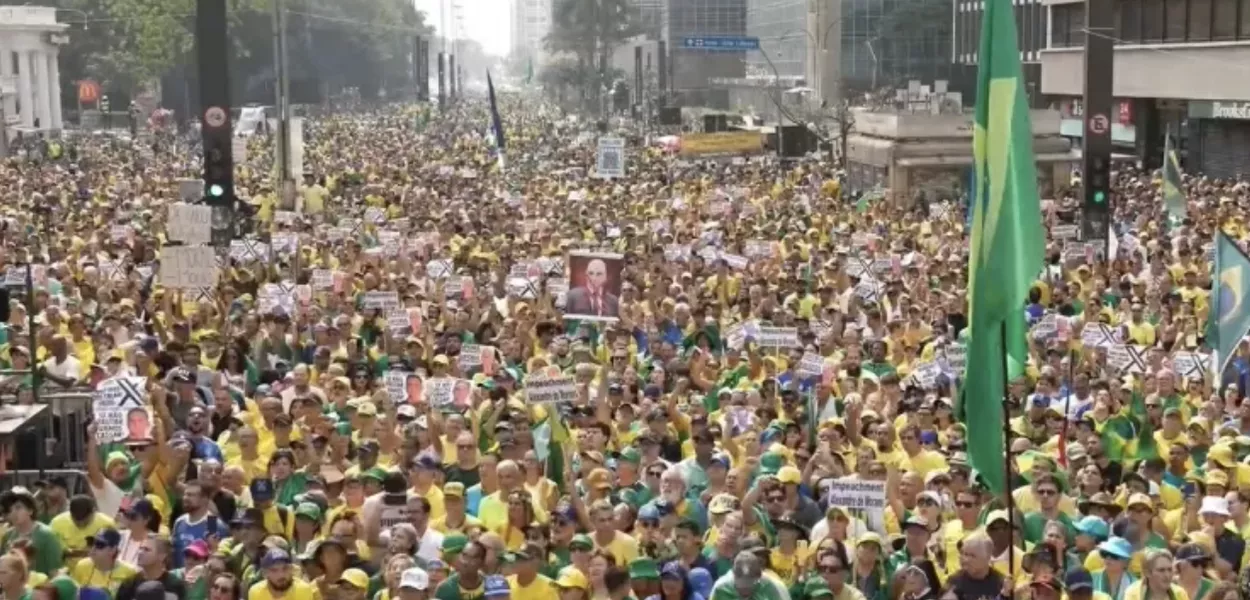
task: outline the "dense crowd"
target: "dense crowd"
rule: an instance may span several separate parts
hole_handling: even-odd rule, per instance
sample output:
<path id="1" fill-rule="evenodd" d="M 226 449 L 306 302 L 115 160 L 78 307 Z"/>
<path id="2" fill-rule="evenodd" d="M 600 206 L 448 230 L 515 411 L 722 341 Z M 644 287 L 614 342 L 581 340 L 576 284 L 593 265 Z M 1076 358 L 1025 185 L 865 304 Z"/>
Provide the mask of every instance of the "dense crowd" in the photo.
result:
<path id="1" fill-rule="evenodd" d="M 138 379 L 145 408 L 117 439 L 99 418 L 87 427 L 84 477 L 50 477 L 0 494 L 0 590 L 4 600 L 135 599 L 626 600 L 979 600 L 1011 596 L 1036 600 L 1221 600 L 1250 597 L 1246 542 L 1250 537 L 1250 345 L 1243 345 L 1224 374 L 1203 363 L 1203 326 L 1211 303 L 1209 250 L 1217 228 L 1244 242 L 1250 188 L 1240 182 L 1187 178 L 1188 219 L 1170 227 L 1163 215 L 1159 175 L 1126 167 L 1115 174 L 1117 256 L 1098 261 L 1057 233 L 1076 220 L 1077 203 L 1064 185 L 1044 202 L 1049 257 L 1025 307 L 1031 351 L 1008 393 L 1012 502 L 987 492 L 968 463 L 967 432 L 954 408 L 965 369 L 967 250 L 964 204 L 955 196 L 914 206 L 900 197 L 857 198 L 828 160 L 696 160 L 674 155 L 630 131 L 625 178 L 594 176 L 596 127 L 528 98 L 505 98 L 506 161 L 493 148 L 485 105 L 468 100 L 442 113 L 425 106 L 399 106 L 308 120 L 298 212 L 278 199 L 265 135 L 254 137 L 235 177 L 265 251 L 235 247 L 208 289 L 180 289 L 162 283 L 160 263 L 180 177 L 196 177 L 198 161 L 190 143 L 83 137 L 67 152 L 25 154 L 0 164 L 5 267 L 38 266 L 32 306 L 14 292 L 0 365 L 21 372 L 0 380 L 6 400 L 29 404 L 34 383 L 44 391 Z M 620 255 L 614 319 L 587 319 L 560 285 L 571 251 Z M 570 381 L 568 394 L 545 397 L 526 383 Z M 1124 346 L 1144 349 L 1141 363 L 1119 361 Z M 10 465 L 36 449 L 8 447 Z M 601 314 L 603 297 L 592 292 L 584 305 Z M 1100 324 L 1113 335 L 1101 342 L 1086 333 Z M 393 291 L 397 306 L 374 303 Z"/>

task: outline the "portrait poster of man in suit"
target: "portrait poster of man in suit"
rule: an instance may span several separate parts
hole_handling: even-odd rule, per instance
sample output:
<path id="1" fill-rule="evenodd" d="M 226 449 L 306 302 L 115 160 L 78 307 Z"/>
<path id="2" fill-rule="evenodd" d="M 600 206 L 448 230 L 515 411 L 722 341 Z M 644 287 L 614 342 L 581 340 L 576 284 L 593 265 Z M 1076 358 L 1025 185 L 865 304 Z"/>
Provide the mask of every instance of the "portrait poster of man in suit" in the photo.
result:
<path id="1" fill-rule="evenodd" d="M 574 252 L 569 254 L 567 261 L 570 288 L 567 294 L 564 313 L 567 318 L 600 321 L 616 321 L 619 317 L 619 304 L 622 284 L 621 277 L 624 265 L 623 256 L 616 254 L 581 252 Z"/>

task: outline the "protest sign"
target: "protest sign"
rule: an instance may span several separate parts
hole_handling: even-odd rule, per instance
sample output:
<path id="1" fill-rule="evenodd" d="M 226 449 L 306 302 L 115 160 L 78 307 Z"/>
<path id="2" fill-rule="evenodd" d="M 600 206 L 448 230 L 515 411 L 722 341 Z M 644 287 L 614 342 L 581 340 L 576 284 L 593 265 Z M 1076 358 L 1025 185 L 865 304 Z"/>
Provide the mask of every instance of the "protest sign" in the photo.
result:
<path id="1" fill-rule="evenodd" d="M 393 370 L 389 370 L 384 373 L 384 380 L 385 388 L 391 401 L 397 403 L 407 401 L 407 388 L 406 384 L 409 373 L 403 371 Z"/>
<path id="2" fill-rule="evenodd" d="M 576 400 L 577 395 L 575 378 L 571 375 L 548 373 L 534 373 L 526 378 L 525 383 L 526 398 L 528 403 L 570 403 Z"/>
<path id="3" fill-rule="evenodd" d="M 363 309 L 376 309 L 385 312 L 389 312 L 397 309 L 401 306 L 397 291 L 367 291 L 363 297 Z"/>
<path id="4" fill-rule="evenodd" d="M 789 327 L 760 327 L 757 338 L 758 342 L 762 347 L 777 348 L 794 348 L 801 346 L 798 335 L 797 328 Z"/>
<path id="5" fill-rule="evenodd" d="M 749 258 L 760 258 L 764 259 L 771 258 L 773 251 L 773 243 L 766 240 L 749 240 L 745 242 L 743 254 Z"/>
<path id="6" fill-rule="evenodd" d="M 865 510 L 884 509 L 886 502 L 886 482 L 852 479 L 835 479 L 830 482 L 826 506 Z"/>
<path id="7" fill-rule="evenodd" d="M 190 244 L 208 244 L 211 240 L 211 208 L 206 205 L 194 205 L 183 203 L 174 203 L 169 206 L 166 233 L 170 240 Z"/>
<path id="8" fill-rule="evenodd" d="M 1113 344 L 1106 347 L 1107 357 L 1107 363 L 1114 368 L 1121 372 L 1144 373 L 1146 369 L 1146 346 L 1122 344 Z"/>
<path id="9" fill-rule="evenodd" d="M 931 361 L 918 364 L 913 370 L 911 376 L 916 383 L 925 390 L 931 390 L 937 388 L 937 379 L 942 373 L 940 365 Z"/>
<path id="10" fill-rule="evenodd" d="M 329 269 L 313 269 L 311 275 L 311 284 L 314 290 L 322 291 L 333 289 L 333 271 Z"/>
<path id="11" fill-rule="evenodd" d="M 146 377 L 117 377 L 101 381 L 93 395 L 92 409 L 95 424 L 97 442 L 104 444 L 120 442 L 151 442 L 153 438 L 152 418 L 151 409 L 145 401 Z"/>
<path id="12" fill-rule="evenodd" d="M 965 345 L 960 343 L 952 343 L 944 347 L 942 351 L 944 359 L 948 369 L 958 376 L 962 376 L 965 370 L 967 349 Z"/>
<path id="13" fill-rule="evenodd" d="M 217 263 L 213 248 L 209 246 L 167 246 L 161 250 L 160 275 L 161 285 L 169 288 L 186 289 L 213 287 L 216 283 Z"/>
<path id="14" fill-rule="evenodd" d="M 598 141 L 596 164 L 596 174 L 602 178 L 620 178 L 625 177 L 626 165 L 625 143 L 624 138 L 617 136 L 601 136 Z"/>
<path id="15" fill-rule="evenodd" d="M 620 301 L 624 261 L 622 255 L 616 254 L 585 252 L 579 251 L 568 254 L 569 283 L 570 288 L 566 295 L 564 313 L 565 318 L 595 321 L 616 321 L 619 316 Z"/>
<path id="16" fill-rule="evenodd" d="M 1210 367 L 1210 355 L 1194 352 L 1182 351 L 1174 354 L 1172 358 L 1173 369 L 1177 374 L 1186 379 L 1193 379 L 1204 380 Z"/>
<path id="17" fill-rule="evenodd" d="M 736 270 L 742 270 L 746 269 L 749 263 L 748 258 L 744 256 L 724 253 L 721 253 L 720 258 L 725 261 L 727 265 Z"/>
<path id="18" fill-rule="evenodd" d="M 453 392 L 457 379 L 448 377 L 425 379 L 424 386 L 424 398 L 433 406 L 438 407 L 451 405 L 453 400 Z"/>
<path id="19" fill-rule="evenodd" d="M 522 299 L 536 299 L 538 296 L 538 291 L 540 287 L 540 281 L 538 278 L 522 277 L 509 277 L 506 281 L 506 291 L 509 296 Z"/>
<path id="20" fill-rule="evenodd" d="M 428 262 L 426 268 L 427 277 L 434 279 L 442 279 L 450 277 L 454 271 L 454 262 L 450 259 L 436 259 Z"/>
<path id="21" fill-rule="evenodd" d="M 801 358 L 797 370 L 798 374 L 803 377 L 818 377 L 822 375 L 825 361 L 824 357 L 813 352 L 806 352 Z"/>
<path id="22" fill-rule="evenodd" d="M 1081 332 L 1081 341 L 1083 346 L 1087 348 L 1097 347 L 1100 348 L 1106 348 L 1113 345 L 1122 343 L 1118 329 L 1114 328 L 1109 325 L 1101 323 L 1086 323 Z"/>
<path id="23" fill-rule="evenodd" d="M 679 245 L 673 244 L 664 247 L 664 256 L 666 261 L 673 262 L 688 262 L 692 254 L 690 245 Z"/>

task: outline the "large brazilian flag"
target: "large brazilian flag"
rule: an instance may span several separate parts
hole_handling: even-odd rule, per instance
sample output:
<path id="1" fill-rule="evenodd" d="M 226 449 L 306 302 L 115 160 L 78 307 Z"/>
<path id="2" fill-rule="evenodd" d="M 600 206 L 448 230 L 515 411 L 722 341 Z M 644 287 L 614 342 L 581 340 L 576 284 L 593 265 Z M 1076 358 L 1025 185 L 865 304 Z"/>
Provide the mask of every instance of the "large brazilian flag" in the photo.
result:
<path id="1" fill-rule="evenodd" d="M 1004 465 L 1003 406 L 1008 360 L 1021 366 L 1027 362 L 1027 342 L 1022 313 L 1029 288 L 1043 267 L 1044 235 L 1040 219 L 1040 204 L 1032 145 L 1032 134 L 1023 81 L 1012 0 L 986 0 L 980 43 L 977 104 L 974 128 L 975 188 L 969 262 L 970 332 L 966 379 L 961 396 L 960 416 L 970 432 L 968 453 L 970 461 L 988 487 L 997 494 L 1009 491 Z"/>
<path id="2" fill-rule="evenodd" d="M 1211 307 L 1205 334 L 1206 342 L 1215 352 L 1212 362 L 1216 383 L 1220 382 L 1226 365 L 1235 352 L 1240 341 L 1250 330 L 1250 260 L 1225 233 L 1216 232 L 1214 266 L 1211 295 Z"/>

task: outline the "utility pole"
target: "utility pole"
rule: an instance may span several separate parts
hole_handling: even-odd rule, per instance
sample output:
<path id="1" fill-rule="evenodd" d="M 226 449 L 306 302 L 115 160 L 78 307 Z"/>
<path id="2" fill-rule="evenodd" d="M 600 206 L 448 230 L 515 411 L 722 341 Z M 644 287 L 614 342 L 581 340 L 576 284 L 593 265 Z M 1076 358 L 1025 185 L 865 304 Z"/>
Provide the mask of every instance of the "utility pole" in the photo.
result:
<path id="1" fill-rule="evenodd" d="M 1102 258 L 1109 259 L 1109 231 L 1112 208 L 1111 185 L 1111 151 L 1112 147 L 1110 111 L 1112 107 L 1114 60 L 1114 16 L 1112 0 L 1085 0 L 1086 29 L 1084 59 L 1084 104 L 1083 108 L 1084 128 L 1082 140 L 1082 168 L 1083 200 L 1081 238 L 1085 243 L 1101 245 Z"/>
<path id="2" fill-rule="evenodd" d="M 219 252 L 227 251 L 234 234 L 235 193 L 233 184 L 232 127 L 229 76 L 226 0 L 197 0 L 196 43 L 200 90 L 200 107 L 203 153 L 204 203 L 211 206 L 211 241 Z"/>
<path id="3" fill-rule="evenodd" d="M 282 200 L 281 204 L 285 209 L 295 210 L 295 188 L 294 181 L 290 172 L 291 163 L 290 131 L 291 115 L 289 97 L 289 82 L 287 70 L 287 40 L 286 13 L 282 0 L 273 0 L 274 60 L 276 107 L 279 112 L 278 123 L 278 136 L 275 155 L 277 163 L 280 182 L 278 191 Z"/>
<path id="4" fill-rule="evenodd" d="M 445 66 L 446 56 L 446 52 L 439 52 L 437 68 L 438 76 L 438 103 L 440 110 L 444 109 L 446 105 L 446 80 L 445 82 L 446 73 Z"/>
<path id="5" fill-rule="evenodd" d="M 454 103 L 457 97 L 457 82 L 455 56 L 454 53 L 448 56 L 449 63 L 448 70 L 449 76 L 450 100 Z"/>

